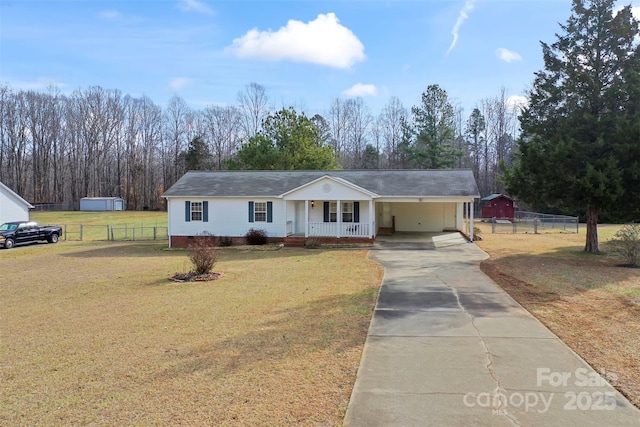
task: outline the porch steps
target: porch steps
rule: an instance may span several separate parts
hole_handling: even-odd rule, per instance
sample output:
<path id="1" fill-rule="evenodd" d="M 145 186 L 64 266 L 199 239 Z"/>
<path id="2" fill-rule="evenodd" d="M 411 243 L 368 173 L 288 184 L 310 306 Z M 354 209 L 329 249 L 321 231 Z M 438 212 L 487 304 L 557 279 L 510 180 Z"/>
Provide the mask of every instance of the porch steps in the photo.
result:
<path id="1" fill-rule="evenodd" d="M 303 236 L 289 236 L 284 238 L 284 246 L 287 247 L 304 247 L 305 245 L 306 238 Z"/>

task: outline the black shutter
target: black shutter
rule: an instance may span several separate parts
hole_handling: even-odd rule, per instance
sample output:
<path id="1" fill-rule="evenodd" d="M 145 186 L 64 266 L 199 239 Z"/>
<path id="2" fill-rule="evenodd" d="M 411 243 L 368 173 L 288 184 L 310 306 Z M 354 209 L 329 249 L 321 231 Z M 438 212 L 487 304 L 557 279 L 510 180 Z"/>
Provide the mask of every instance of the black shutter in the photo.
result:
<path id="1" fill-rule="evenodd" d="M 358 223 L 360 222 L 360 203 L 357 201 L 355 201 L 353 205 L 353 211 L 354 209 L 353 216 L 353 222 Z"/>
<path id="2" fill-rule="evenodd" d="M 272 223 L 273 221 L 273 210 L 272 203 L 273 202 L 269 201 L 267 203 L 267 221 L 268 223 Z"/>
<path id="3" fill-rule="evenodd" d="M 203 222 L 208 222 L 208 201 L 203 201 Z"/>
<path id="4" fill-rule="evenodd" d="M 248 204 L 248 219 L 250 223 L 253 223 L 254 221 L 254 203 L 253 201 L 249 201 Z"/>
<path id="5" fill-rule="evenodd" d="M 189 201 L 185 201 L 185 221 L 188 222 L 191 220 L 191 202 Z"/>
<path id="6" fill-rule="evenodd" d="M 329 202 L 325 201 L 323 204 L 324 216 L 324 222 L 330 222 L 330 218 L 329 211 L 330 210 L 329 206 Z"/>

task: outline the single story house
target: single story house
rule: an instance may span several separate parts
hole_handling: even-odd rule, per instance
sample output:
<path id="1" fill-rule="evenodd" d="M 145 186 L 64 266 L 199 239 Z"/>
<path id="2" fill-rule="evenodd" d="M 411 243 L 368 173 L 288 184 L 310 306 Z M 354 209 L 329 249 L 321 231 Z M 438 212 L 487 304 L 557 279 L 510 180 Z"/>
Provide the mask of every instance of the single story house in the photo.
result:
<path id="1" fill-rule="evenodd" d="M 33 209 L 33 206 L 0 181 L 0 224 L 10 221 L 29 221 L 29 209 Z"/>
<path id="2" fill-rule="evenodd" d="M 333 171 L 189 171 L 161 196 L 167 200 L 169 245 L 173 247 L 184 247 L 196 236 L 206 234 L 240 240 L 250 228 L 264 229 L 270 241 L 283 242 L 313 238 L 326 242 L 372 242 L 378 233 L 419 232 L 464 231 L 464 217 L 473 219 L 473 202 L 480 195 L 471 170 L 337 170 Z M 473 226 L 468 231 L 472 239 Z"/>
<path id="3" fill-rule="evenodd" d="M 123 211 L 125 207 L 125 203 L 124 199 L 117 197 L 85 197 L 80 199 L 80 211 Z"/>
<path id="4" fill-rule="evenodd" d="M 484 203 L 481 209 L 481 214 L 483 219 L 492 219 L 492 218 L 513 220 L 518 206 L 516 201 L 512 198 L 503 194 L 492 194 L 482 198 L 480 201 Z"/>

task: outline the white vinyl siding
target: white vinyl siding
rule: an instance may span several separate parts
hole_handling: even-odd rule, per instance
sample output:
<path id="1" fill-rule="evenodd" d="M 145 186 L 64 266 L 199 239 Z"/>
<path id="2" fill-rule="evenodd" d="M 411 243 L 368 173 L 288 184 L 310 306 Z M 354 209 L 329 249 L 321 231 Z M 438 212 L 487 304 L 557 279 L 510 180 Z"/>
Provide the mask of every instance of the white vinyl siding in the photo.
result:
<path id="1" fill-rule="evenodd" d="M 9 221 L 29 221 L 29 210 L 28 205 L 14 197 L 9 191 L 5 191 L 3 187 L 0 187 L 0 224 Z"/>
<path id="2" fill-rule="evenodd" d="M 257 226 L 248 220 L 247 209 L 248 199 L 210 198 L 206 200 L 201 200 L 203 207 L 203 221 L 185 221 L 185 201 L 194 201 L 186 198 L 176 199 L 171 198 L 169 202 L 169 214 L 171 234 L 175 236 L 194 236 L 205 232 L 218 236 L 244 236 L 249 229 Z M 263 229 L 268 233 L 269 237 L 283 236 L 285 232 L 286 221 L 277 219 L 285 217 L 284 200 L 273 200 L 273 217 L 278 221 L 270 222 L 260 222 L 258 228 Z M 189 202 L 189 217 L 191 213 L 191 206 Z"/>

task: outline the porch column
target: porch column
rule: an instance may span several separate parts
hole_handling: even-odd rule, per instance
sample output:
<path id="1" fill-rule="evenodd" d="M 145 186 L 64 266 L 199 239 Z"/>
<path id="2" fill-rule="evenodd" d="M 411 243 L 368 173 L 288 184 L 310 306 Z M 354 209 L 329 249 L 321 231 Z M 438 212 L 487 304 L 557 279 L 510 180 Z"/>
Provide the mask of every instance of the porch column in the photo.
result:
<path id="1" fill-rule="evenodd" d="M 287 237 L 288 235 L 287 224 L 288 220 L 287 213 L 287 201 L 286 199 L 282 202 L 284 202 L 284 217 L 285 229 L 284 236 Z"/>
<path id="2" fill-rule="evenodd" d="M 304 226 L 305 234 L 305 238 L 309 237 L 309 214 L 310 216 L 309 209 L 309 202 L 306 198 L 305 201 L 305 228 Z"/>
<path id="3" fill-rule="evenodd" d="M 374 228 L 375 220 L 374 221 L 375 215 L 373 209 L 373 199 L 369 199 L 369 231 L 370 229 L 369 235 L 370 239 L 375 237 L 375 232 Z"/>
<path id="4" fill-rule="evenodd" d="M 341 201 L 337 199 L 336 213 L 337 219 L 336 217 L 337 222 L 336 223 L 338 228 L 336 233 L 337 237 L 342 237 L 341 228 L 342 223 L 341 214 Z"/>
<path id="5" fill-rule="evenodd" d="M 474 240 L 474 229 L 474 205 L 473 200 L 469 205 L 470 214 L 469 215 L 469 224 L 470 234 L 469 232 L 471 242 L 475 241 Z"/>

